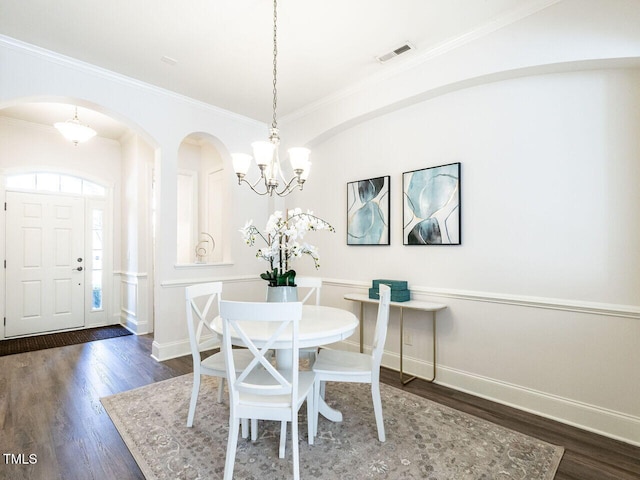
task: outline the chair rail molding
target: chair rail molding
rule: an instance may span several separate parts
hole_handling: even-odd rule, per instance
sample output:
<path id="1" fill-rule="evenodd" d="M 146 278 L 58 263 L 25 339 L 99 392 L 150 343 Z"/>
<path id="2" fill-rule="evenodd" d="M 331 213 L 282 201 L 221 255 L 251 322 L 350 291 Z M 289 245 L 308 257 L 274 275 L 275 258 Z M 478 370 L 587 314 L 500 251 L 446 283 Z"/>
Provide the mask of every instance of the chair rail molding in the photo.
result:
<path id="1" fill-rule="evenodd" d="M 489 292 L 448 289 L 444 289 L 411 285 L 412 296 L 418 296 L 422 301 L 422 297 L 434 297 L 502 304 L 525 307 L 558 310 L 588 314 L 628 318 L 640 321 L 640 306 L 611 304 L 563 299 L 504 294 Z M 369 282 L 353 281 L 341 279 L 323 279 L 324 285 L 339 287 L 344 287 L 363 290 L 363 294 L 368 292 Z"/>
<path id="2" fill-rule="evenodd" d="M 163 288 L 183 288 L 195 284 L 219 281 L 226 283 L 243 283 L 260 282 L 265 283 L 256 275 L 235 275 L 237 276 L 215 277 L 187 278 L 173 279 L 160 282 L 160 286 Z"/>
<path id="3" fill-rule="evenodd" d="M 573 300 L 426 287 L 411 284 L 412 299 L 445 303 L 451 307 L 445 315 L 455 315 L 459 330 L 449 330 L 449 337 L 438 337 L 437 383 L 464 392 L 634 445 L 640 446 L 640 415 L 631 401 L 608 401 L 606 396 L 598 395 L 598 383 L 586 384 L 584 379 L 575 379 L 575 399 L 566 395 L 571 389 L 555 388 L 549 382 L 542 389 L 527 385 L 542 385 L 538 378 L 514 375 L 502 377 L 503 370 L 483 367 L 474 372 L 474 365 L 460 361 L 460 351 L 452 337 L 467 327 L 473 329 L 478 319 L 473 316 L 474 304 L 489 303 L 506 309 L 506 317 L 517 319 L 521 310 L 525 328 L 536 328 L 537 318 L 554 320 L 546 326 L 553 328 L 558 319 L 565 319 L 575 329 L 584 318 L 588 331 L 597 325 L 600 332 L 606 332 L 612 322 L 619 326 L 624 326 L 633 336 L 640 326 L 634 320 L 640 320 L 640 306 L 599 303 Z M 405 373 L 429 379 L 433 366 L 433 360 L 413 343 L 414 350 L 405 352 L 403 359 Z M 323 288 L 330 290 L 329 298 L 339 299 L 334 306 L 343 306 L 343 294 L 347 292 L 367 293 L 370 282 L 323 278 Z M 619 347 L 626 349 L 617 358 L 628 358 L 627 362 L 609 365 L 618 375 L 606 385 L 610 388 L 619 388 L 627 392 L 628 388 L 615 378 L 624 378 L 624 372 L 633 372 L 634 345 L 630 340 Z M 386 345 L 383 360 L 383 366 L 399 371 L 400 354 L 390 348 L 396 343 L 392 342 Z M 590 348 L 603 358 L 616 347 L 612 340 L 604 347 L 606 351 L 598 352 L 598 344 L 595 339 Z M 359 343 L 356 337 L 340 342 L 340 348 L 359 351 Z M 365 339 L 370 339 L 372 328 L 372 318 L 366 318 Z M 565 332 L 567 336 L 562 340 L 569 348 L 572 341 L 572 332 Z M 570 378 L 570 371 L 565 370 L 565 375 L 557 378 Z M 446 360 L 452 353 L 455 359 L 452 363 Z M 473 352 L 483 358 L 481 349 Z M 367 352 L 371 347 L 365 343 L 364 348 Z M 522 333 L 519 327 L 514 330 L 517 334 Z M 583 386 L 587 391 L 580 394 Z M 416 342 L 415 331 L 412 342 Z M 464 303 L 472 304 L 463 308 Z M 487 375 L 483 371 L 494 372 Z"/>

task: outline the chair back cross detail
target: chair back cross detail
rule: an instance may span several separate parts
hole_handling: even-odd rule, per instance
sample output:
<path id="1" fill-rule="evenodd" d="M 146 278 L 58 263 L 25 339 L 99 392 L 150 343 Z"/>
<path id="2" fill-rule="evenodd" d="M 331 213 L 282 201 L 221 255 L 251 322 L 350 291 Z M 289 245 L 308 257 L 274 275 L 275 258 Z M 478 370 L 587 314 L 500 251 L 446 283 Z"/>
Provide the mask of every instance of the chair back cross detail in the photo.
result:
<path id="1" fill-rule="evenodd" d="M 293 478 L 299 480 L 298 412 L 303 402 L 307 401 L 308 434 L 309 444 L 313 443 L 315 421 L 313 419 L 315 374 L 310 371 L 299 372 L 299 324 L 302 317 L 302 302 L 246 302 L 220 301 L 220 316 L 222 320 L 223 342 L 230 401 L 229 433 L 225 466 L 224 480 L 231 480 L 234 468 L 240 419 L 247 418 L 281 421 L 279 457 L 284 458 L 288 422 L 291 423 Z M 244 368 L 237 368 L 232 353 L 234 344 L 243 345 L 252 358 Z M 271 363 L 268 356 L 272 348 L 278 349 L 278 356 L 288 356 L 287 365 L 291 365 L 290 369 L 279 368 Z"/>
<path id="2" fill-rule="evenodd" d="M 320 301 L 322 284 L 322 278 L 318 277 L 296 277 L 296 284 L 299 290 L 302 289 L 307 289 L 305 295 L 301 301 L 304 304 L 314 296 L 315 296 L 315 301 L 310 302 L 310 304 L 320 305 Z"/>
<path id="3" fill-rule="evenodd" d="M 187 324 L 192 355 L 195 363 L 197 357 L 197 363 L 200 363 L 199 351 L 204 347 L 200 344 L 203 332 L 206 328 L 213 336 L 213 341 L 218 342 L 220 337 L 211 329 L 207 323 L 207 319 L 211 320 L 219 309 L 219 305 L 223 284 L 220 282 L 199 284 L 186 287 L 185 294 L 187 305 Z M 203 307 L 198 306 L 197 299 L 206 297 L 206 301 Z"/>
<path id="4" fill-rule="evenodd" d="M 236 388 L 231 390 L 231 400 L 234 404 L 234 390 L 241 392 L 258 395 L 289 395 L 298 387 L 292 383 L 298 380 L 292 371 L 290 381 L 279 371 L 271 363 L 269 355 L 276 341 L 287 338 L 291 341 L 292 349 L 297 350 L 299 323 L 301 315 L 301 302 L 267 303 L 256 304 L 241 302 L 222 302 L 221 304 L 221 316 L 223 320 L 223 338 L 225 338 L 225 348 L 231 349 L 231 337 L 237 338 L 252 354 L 253 358 L 247 367 L 236 377 L 235 366 L 231 365 L 229 381 Z M 268 339 L 259 347 L 246 331 L 243 321 L 247 320 L 274 323 L 276 327 Z M 298 367 L 297 362 L 293 362 L 294 372 Z"/>

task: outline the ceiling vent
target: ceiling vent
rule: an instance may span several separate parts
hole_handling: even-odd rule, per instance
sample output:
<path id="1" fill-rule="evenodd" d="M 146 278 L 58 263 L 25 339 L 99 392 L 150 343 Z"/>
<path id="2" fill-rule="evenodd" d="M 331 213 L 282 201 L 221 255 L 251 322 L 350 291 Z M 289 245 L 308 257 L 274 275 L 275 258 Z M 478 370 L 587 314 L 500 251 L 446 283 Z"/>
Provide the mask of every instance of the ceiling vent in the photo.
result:
<path id="1" fill-rule="evenodd" d="M 173 65 L 172 66 L 177 64 L 177 60 L 171 57 L 165 55 L 161 57 L 161 61 L 169 65 Z"/>
<path id="2" fill-rule="evenodd" d="M 380 56 L 375 57 L 380 63 L 384 63 L 394 58 L 411 50 L 413 50 L 416 48 L 408 42 L 403 45 L 397 48 L 390 52 Z"/>

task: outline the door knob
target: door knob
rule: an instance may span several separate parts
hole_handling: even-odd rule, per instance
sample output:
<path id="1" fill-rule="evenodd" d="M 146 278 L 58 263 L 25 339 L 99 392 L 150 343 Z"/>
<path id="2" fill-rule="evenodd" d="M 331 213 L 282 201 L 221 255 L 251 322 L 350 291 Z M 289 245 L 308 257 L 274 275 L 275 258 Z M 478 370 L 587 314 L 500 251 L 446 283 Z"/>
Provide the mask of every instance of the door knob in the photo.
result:
<path id="1" fill-rule="evenodd" d="M 79 267 L 78 267 L 74 270 L 81 271 L 83 270 L 83 267 L 81 266 Z"/>

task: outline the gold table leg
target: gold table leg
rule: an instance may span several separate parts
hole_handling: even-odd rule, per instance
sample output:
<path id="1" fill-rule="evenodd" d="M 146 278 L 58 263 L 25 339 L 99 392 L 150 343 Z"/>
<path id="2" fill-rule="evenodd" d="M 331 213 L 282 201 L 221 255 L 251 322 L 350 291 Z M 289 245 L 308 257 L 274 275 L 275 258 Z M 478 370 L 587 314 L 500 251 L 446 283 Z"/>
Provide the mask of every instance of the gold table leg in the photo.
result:
<path id="1" fill-rule="evenodd" d="M 364 333 L 363 331 L 364 327 L 364 302 L 360 302 L 360 316 L 359 320 L 360 326 L 360 353 L 363 353 L 363 349 Z"/>
<path id="2" fill-rule="evenodd" d="M 417 378 L 416 376 L 411 376 L 405 379 L 405 375 L 403 369 L 403 346 L 404 342 L 403 327 L 403 309 L 404 308 L 400 307 L 400 379 L 402 384 L 405 385 Z M 433 344 L 433 362 L 432 379 L 423 379 L 431 384 L 435 380 L 436 376 L 436 323 L 435 310 L 432 314 L 432 322 Z"/>

